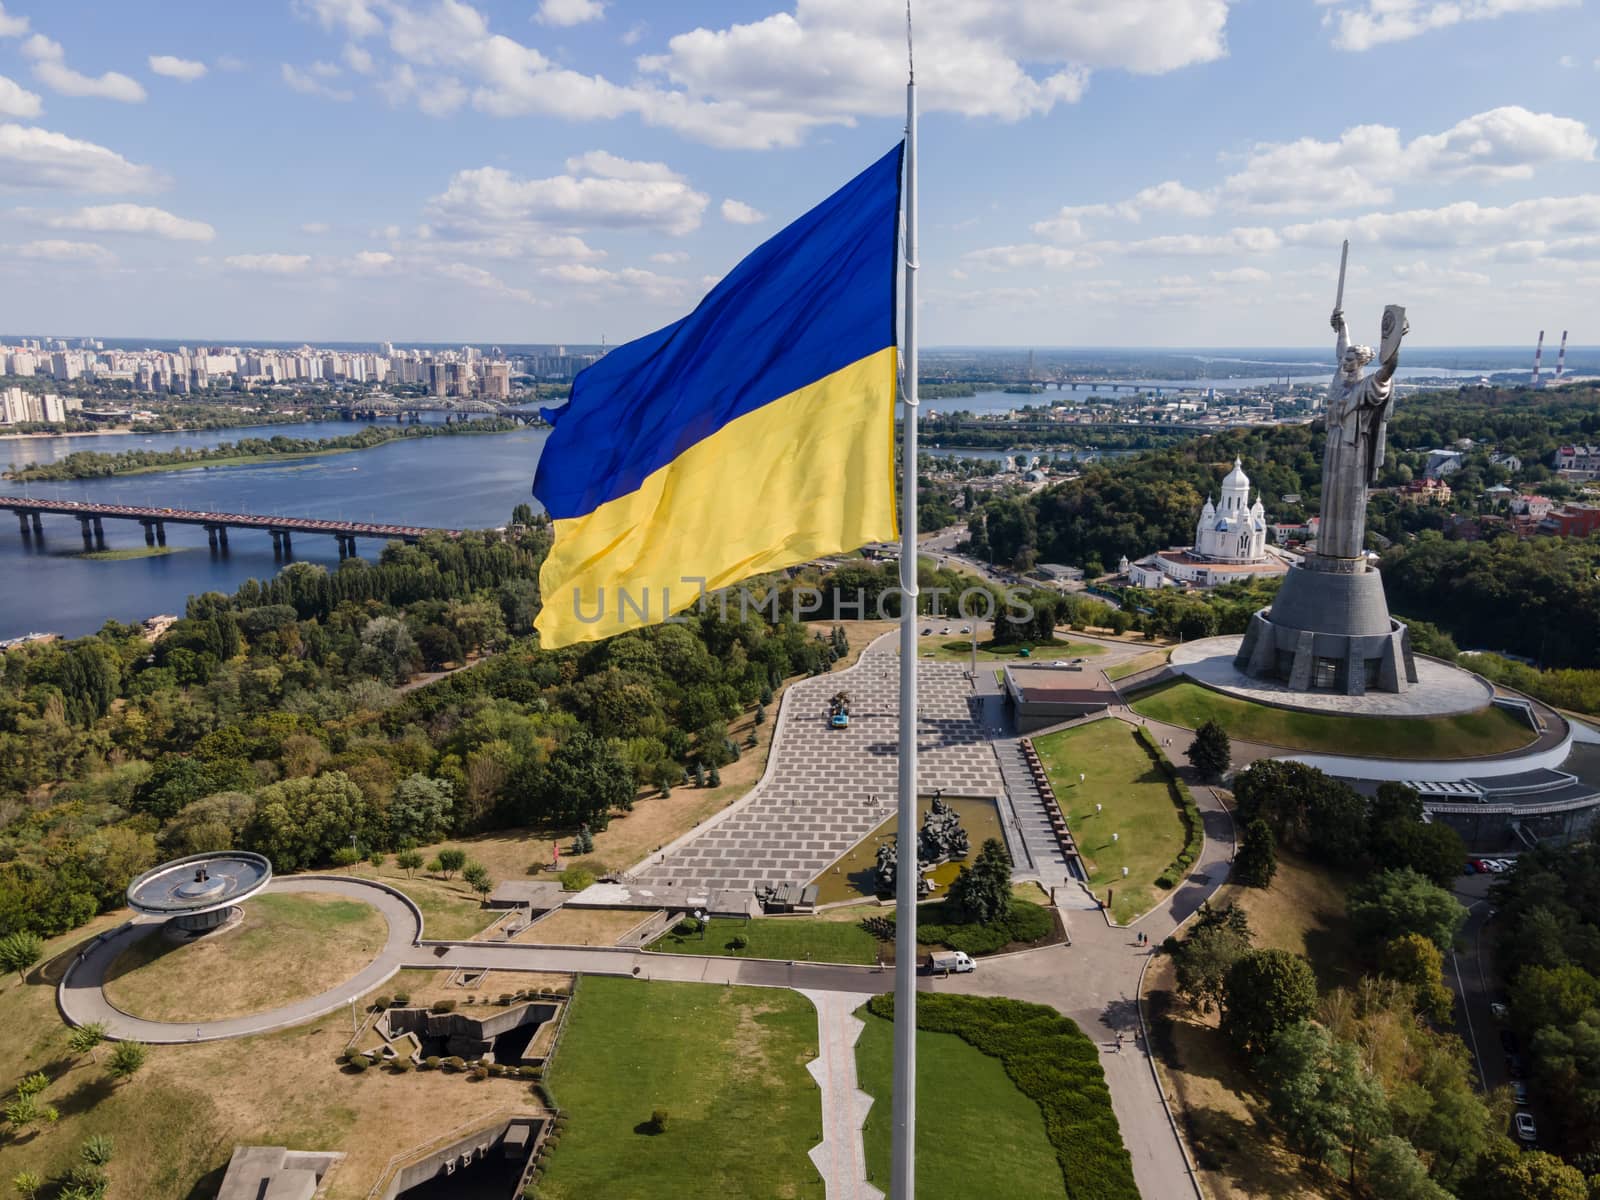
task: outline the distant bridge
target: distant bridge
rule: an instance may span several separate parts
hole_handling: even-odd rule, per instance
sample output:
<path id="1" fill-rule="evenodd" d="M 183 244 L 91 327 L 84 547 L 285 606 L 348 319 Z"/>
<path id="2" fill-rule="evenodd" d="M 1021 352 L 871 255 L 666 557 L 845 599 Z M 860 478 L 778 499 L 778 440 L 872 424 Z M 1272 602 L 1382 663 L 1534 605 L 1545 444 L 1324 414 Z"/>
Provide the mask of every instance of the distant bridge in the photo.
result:
<path id="1" fill-rule="evenodd" d="M 325 534 L 337 538 L 341 558 L 355 556 L 357 537 L 414 542 L 431 532 L 459 538 L 461 530 L 283 516 L 198 511 L 5 496 L 0 496 L 0 507 L 17 513 L 25 541 L 43 535 L 42 515 L 67 515 L 79 520 L 85 548 L 104 547 L 104 519 L 137 521 L 144 527 L 146 545 L 165 545 L 167 523 L 205 527 L 212 549 L 228 550 L 228 529 L 257 529 L 271 534 L 275 555 L 290 556 L 293 533 Z"/>
<path id="2" fill-rule="evenodd" d="M 342 402 L 325 406 L 325 410 L 352 419 L 375 419 L 391 415 L 399 422 L 419 420 L 422 413 L 443 413 L 463 417 L 488 415 L 512 419 L 529 425 L 541 423 L 538 408 L 524 409 L 485 399 L 445 399 L 433 397 L 410 399 L 382 396 Z"/>

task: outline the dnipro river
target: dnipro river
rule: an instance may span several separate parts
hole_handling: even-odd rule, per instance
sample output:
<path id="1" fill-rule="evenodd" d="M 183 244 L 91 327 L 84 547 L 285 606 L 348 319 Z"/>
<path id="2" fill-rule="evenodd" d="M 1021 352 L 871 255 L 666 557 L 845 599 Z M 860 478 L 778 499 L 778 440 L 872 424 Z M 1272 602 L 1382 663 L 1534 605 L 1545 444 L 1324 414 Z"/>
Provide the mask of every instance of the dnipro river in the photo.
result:
<path id="1" fill-rule="evenodd" d="M 514 505 L 528 501 L 535 464 L 549 430 L 526 429 L 513 432 L 401 441 L 366 450 L 306 460 L 51 483 L 0 482 L 0 493 L 179 509 L 317 517 L 458 528 L 498 527 L 509 522 Z M 85 560 L 78 521 L 66 516 L 43 516 L 44 539 L 25 543 L 12 513 L 0 513 L 0 639 L 37 631 L 73 636 L 95 631 L 108 619 L 138 621 L 157 613 L 182 613 L 189 594 L 212 590 L 230 593 L 247 578 L 269 579 L 282 564 L 274 561 L 270 536 L 263 532 L 232 530 L 228 556 L 212 555 L 203 528 L 167 525 L 168 546 L 177 552 L 162 556 L 116 561 Z M 332 437 L 358 432 L 371 422 L 328 422 L 176 434 L 141 434 L 0 440 L 0 464 L 53 461 L 73 452 L 210 446 L 251 436 Z M 303 534 L 293 538 L 293 559 L 338 567 L 338 545 L 332 537 Z M 107 549 L 143 548 L 143 530 L 135 521 L 105 520 Z M 382 550 L 382 541 L 360 539 L 357 550 L 371 561 Z"/>
<path id="2" fill-rule="evenodd" d="M 331 518 L 458 528 L 496 527 L 508 523 L 514 505 L 530 500 L 533 471 L 548 430 L 528 429 L 509 433 L 405 441 L 326 458 L 54 483 L 0 482 L 0 493 L 181 509 Z M 212 555 L 203 528 L 168 525 L 168 555 L 117 561 L 85 560 L 79 526 L 73 517 L 45 516 L 43 540 L 24 541 L 11 513 L 0 515 L 0 639 L 36 631 L 75 636 L 95 631 L 109 618 L 134 622 L 159 613 L 182 613 L 188 595 L 212 590 L 230 593 L 247 578 L 269 579 L 279 567 L 266 533 L 232 530 L 228 555 Z M 327 438 L 357 432 L 371 422 L 325 422 L 178 433 L 0 439 L 0 464 L 56 461 L 75 451 L 161 450 L 180 446 L 207 447 L 245 437 Z M 924 409 L 1002 412 L 1023 405 L 1087 396 L 1088 386 L 1030 396 L 991 391 L 967 398 L 924 402 Z M 302 534 L 293 540 L 293 559 L 338 566 L 337 543 L 329 537 Z M 136 521 L 104 521 L 107 549 L 141 549 L 144 533 Z M 1140 386 L 1236 388 L 1273 382 L 1267 378 L 1140 382 Z M 934 452 L 999 459 L 1005 451 L 950 449 Z M 375 558 L 382 543 L 364 539 L 356 543 L 363 557 Z M 1415 373 L 1434 377 L 1472 374 L 1420 367 Z"/>

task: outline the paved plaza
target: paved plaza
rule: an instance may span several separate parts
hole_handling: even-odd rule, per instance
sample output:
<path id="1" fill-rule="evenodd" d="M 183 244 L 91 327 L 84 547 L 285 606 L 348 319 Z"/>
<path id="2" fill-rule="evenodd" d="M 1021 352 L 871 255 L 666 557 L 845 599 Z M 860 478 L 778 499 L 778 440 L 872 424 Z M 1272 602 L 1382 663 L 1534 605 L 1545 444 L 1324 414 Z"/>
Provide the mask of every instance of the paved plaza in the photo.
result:
<path id="1" fill-rule="evenodd" d="M 1478 676 L 1438 661 L 1417 657 L 1418 682 L 1399 694 L 1371 689 L 1362 695 L 1292 689 L 1284 682 L 1250 677 L 1234 667 L 1233 660 L 1243 639 L 1238 636 L 1220 636 L 1187 643 L 1174 648 L 1169 659 L 1174 670 L 1204 685 L 1244 701 L 1336 716 L 1394 717 L 1426 717 L 1478 711 L 1490 705 L 1494 690 Z"/>
<path id="2" fill-rule="evenodd" d="M 747 890 L 768 882 L 809 882 L 894 813 L 897 779 L 899 665 L 892 634 L 870 645 L 854 668 L 796 682 L 784 699 L 767 774 L 752 794 L 726 815 L 631 873 L 632 880 L 658 887 Z M 982 704 L 958 662 L 919 662 L 919 791 L 1003 799 L 1005 792 L 996 757 L 982 720 Z M 842 689 L 851 695 L 851 722 L 845 730 L 828 726 L 828 698 Z"/>

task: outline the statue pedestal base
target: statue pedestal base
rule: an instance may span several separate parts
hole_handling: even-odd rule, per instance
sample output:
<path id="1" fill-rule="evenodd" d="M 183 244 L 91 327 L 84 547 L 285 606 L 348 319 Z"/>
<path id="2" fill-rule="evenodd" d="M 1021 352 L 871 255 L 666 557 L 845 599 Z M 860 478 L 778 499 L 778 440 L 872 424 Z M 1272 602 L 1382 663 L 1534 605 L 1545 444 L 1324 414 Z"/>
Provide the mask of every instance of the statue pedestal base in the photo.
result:
<path id="1" fill-rule="evenodd" d="M 1419 680 L 1406 627 L 1389 616 L 1380 574 L 1357 563 L 1311 561 L 1309 565 L 1291 568 L 1271 608 L 1253 614 L 1233 665 L 1251 677 L 1279 680 L 1294 690 L 1363 695 L 1368 689 L 1402 693 Z"/>

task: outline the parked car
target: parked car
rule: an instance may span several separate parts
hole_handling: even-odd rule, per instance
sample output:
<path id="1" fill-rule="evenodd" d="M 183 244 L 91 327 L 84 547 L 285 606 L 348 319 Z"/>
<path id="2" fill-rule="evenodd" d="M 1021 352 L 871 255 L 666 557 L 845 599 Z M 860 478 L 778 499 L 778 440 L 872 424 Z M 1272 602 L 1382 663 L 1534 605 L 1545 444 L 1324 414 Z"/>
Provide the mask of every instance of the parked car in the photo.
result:
<path id="1" fill-rule="evenodd" d="M 1516 1134 L 1519 1140 L 1529 1143 L 1537 1142 L 1537 1128 L 1536 1123 L 1532 1115 L 1526 1112 L 1518 1112 L 1515 1116 L 1515 1122 Z"/>
<path id="2" fill-rule="evenodd" d="M 968 954 L 962 951 L 935 951 L 928 955 L 926 968 L 929 974 L 944 975 L 955 973 L 968 973 L 975 970 L 975 964 Z"/>
<path id="3" fill-rule="evenodd" d="M 963 626 L 959 629 L 961 634 L 969 634 L 973 631 L 970 626 Z"/>
<path id="4" fill-rule="evenodd" d="M 1471 875 L 1479 873 L 1478 868 L 1474 862 L 1470 860 L 1464 863 L 1463 874 Z"/>
<path id="5" fill-rule="evenodd" d="M 932 628 L 930 627 L 928 628 L 924 628 L 921 632 L 922 636 L 932 636 Z"/>
<path id="6" fill-rule="evenodd" d="M 1474 859 L 1468 865 L 1478 872 L 1483 873 L 1490 873 L 1491 870 L 1488 859 Z"/>
<path id="7" fill-rule="evenodd" d="M 1514 1080 L 1525 1078 L 1524 1064 L 1519 1055 L 1512 1053 L 1505 1055 L 1505 1064 L 1508 1076 Z"/>
<path id="8" fill-rule="evenodd" d="M 1521 1081 L 1514 1081 L 1512 1084 L 1512 1091 L 1515 1103 L 1519 1105 L 1526 1105 L 1529 1101 L 1529 1091 L 1526 1084 Z"/>
<path id="9" fill-rule="evenodd" d="M 1499 1031 L 1499 1039 L 1503 1049 L 1507 1054 L 1514 1055 L 1518 1054 L 1520 1050 L 1519 1040 L 1513 1031 L 1502 1027 Z"/>
<path id="10" fill-rule="evenodd" d="M 1496 1020 L 1503 1021 L 1507 1019 L 1509 1011 L 1507 1005 L 1498 1001 L 1490 1003 L 1491 1014 Z"/>

